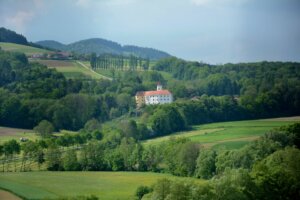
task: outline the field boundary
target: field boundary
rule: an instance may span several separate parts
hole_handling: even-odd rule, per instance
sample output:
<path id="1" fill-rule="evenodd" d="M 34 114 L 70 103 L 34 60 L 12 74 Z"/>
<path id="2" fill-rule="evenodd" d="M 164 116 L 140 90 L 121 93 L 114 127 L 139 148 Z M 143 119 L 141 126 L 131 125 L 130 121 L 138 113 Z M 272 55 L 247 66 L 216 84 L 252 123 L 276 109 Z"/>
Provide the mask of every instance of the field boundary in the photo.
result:
<path id="1" fill-rule="evenodd" d="M 100 76 L 105 79 L 112 80 L 112 78 L 110 78 L 101 74 L 98 73 L 93 70 L 87 66 L 83 63 L 79 61 L 75 61 L 75 62 L 83 67 L 93 73 L 99 76 Z"/>

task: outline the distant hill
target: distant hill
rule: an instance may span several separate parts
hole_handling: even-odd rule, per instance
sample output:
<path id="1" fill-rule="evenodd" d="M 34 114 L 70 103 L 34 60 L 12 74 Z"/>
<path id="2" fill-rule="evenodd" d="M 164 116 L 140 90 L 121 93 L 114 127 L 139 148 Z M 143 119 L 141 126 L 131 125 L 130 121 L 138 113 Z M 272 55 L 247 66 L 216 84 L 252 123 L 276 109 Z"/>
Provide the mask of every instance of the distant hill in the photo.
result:
<path id="1" fill-rule="evenodd" d="M 52 40 L 48 40 L 36 42 L 36 44 L 46 47 L 63 51 L 73 51 L 77 53 L 86 54 L 95 53 L 99 55 L 107 53 L 128 55 L 133 54 L 140 57 L 147 58 L 154 60 L 158 60 L 158 59 L 170 57 L 168 53 L 158 50 L 151 48 L 140 47 L 136 46 L 128 45 L 123 46 L 118 43 L 111 41 L 99 38 L 93 38 L 89 39 L 83 40 L 66 45 Z"/>
<path id="2" fill-rule="evenodd" d="M 45 47 L 53 49 L 62 50 L 64 49 L 66 45 L 63 44 L 59 42 L 52 40 L 43 40 L 45 41 L 41 41 L 36 43 L 35 44 Z"/>

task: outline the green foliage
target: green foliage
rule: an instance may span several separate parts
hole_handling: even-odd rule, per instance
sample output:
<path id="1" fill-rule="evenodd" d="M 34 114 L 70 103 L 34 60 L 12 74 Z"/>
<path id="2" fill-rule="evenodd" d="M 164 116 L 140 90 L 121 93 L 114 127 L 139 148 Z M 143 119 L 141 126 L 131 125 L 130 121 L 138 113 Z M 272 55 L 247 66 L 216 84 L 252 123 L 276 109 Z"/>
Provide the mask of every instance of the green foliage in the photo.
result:
<path id="1" fill-rule="evenodd" d="M 121 130 L 122 133 L 124 137 L 132 137 L 136 139 L 140 138 L 139 137 L 139 134 L 136 122 L 134 120 L 130 120 L 128 121 L 122 121 L 120 126 Z"/>
<path id="2" fill-rule="evenodd" d="M 45 154 L 45 158 L 47 162 L 47 169 L 51 171 L 58 171 L 63 170 L 62 161 L 62 154 L 58 147 L 56 145 L 52 145 L 50 146 L 49 146 Z"/>
<path id="3" fill-rule="evenodd" d="M 297 199 L 300 194 L 300 178 L 299 174 L 300 164 L 300 150 L 293 148 L 285 148 L 287 149 L 277 151 L 263 160 L 254 165 L 253 169 L 251 173 L 256 183 L 260 189 L 260 195 L 265 199 Z"/>
<path id="4" fill-rule="evenodd" d="M 195 171 L 196 165 L 196 161 L 199 154 L 199 145 L 196 143 L 191 142 L 185 139 L 171 139 L 166 143 L 164 145 L 164 161 L 167 166 L 167 171 L 171 172 L 173 174 L 181 176 L 193 176 Z"/>
<path id="5" fill-rule="evenodd" d="M 226 200 L 237 199 L 246 199 L 244 200 L 251 199 L 256 199 L 257 192 L 257 188 L 255 184 L 252 180 L 247 170 L 241 169 L 238 169 L 234 170 L 227 170 L 223 173 L 225 174 L 219 178 L 213 179 L 212 182 L 213 188 L 214 186 L 215 195 L 214 199 L 222 199 Z"/>
<path id="6" fill-rule="evenodd" d="M 166 198 L 170 192 L 170 180 L 166 179 L 161 179 L 159 180 L 158 180 L 154 187 L 153 196 L 152 194 L 152 199 L 161 200 L 167 199 Z"/>
<path id="7" fill-rule="evenodd" d="M 0 29 L 0 42 L 9 42 L 14 43 L 27 45 L 28 43 L 26 38 L 22 35 L 16 33 L 16 32 L 6 29 L 2 27 Z"/>
<path id="8" fill-rule="evenodd" d="M 141 200 L 143 197 L 145 195 L 151 192 L 152 190 L 150 187 L 146 186 L 139 186 L 136 190 L 135 197 L 136 195 L 137 200 Z"/>
<path id="9" fill-rule="evenodd" d="M 213 177 L 215 175 L 216 169 L 215 163 L 217 154 L 216 153 L 214 150 L 206 149 L 202 149 L 204 150 L 201 150 L 199 155 L 197 159 L 197 166 L 195 172 L 195 176 L 199 178 L 205 179 L 209 179 Z"/>
<path id="10" fill-rule="evenodd" d="M 53 123 L 48 122 L 50 121 L 44 120 L 42 121 L 35 127 L 34 126 L 34 131 L 39 134 L 43 137 L 48 137 L 54 132 L 54 128 L 52 124 Z"/>
<path id="11" fill-rule="evenodd" d="M 70 150 L 68 151 L 64 154 L 62 159 L 63 161 L 63 166 L 64 170 L 69 171 L 75 171 L 80 170 L 80 166 L 78 161 L 76 151 L 74 150 Z"/>
<path id="12" fill-rule="evenodd" d="M 92 132 L 98 130 L 102 129 L 101 128 L 101 125 L 99 121 L 96 119 L 92 119 L 90 120 L 89 120 L 85 123 L 84 128 L 84 130 L 88 132 Z"/>
<path id="13" fill-rule="evenodd" d="M 150 118 L 152 130 L 155 132 L 155 136 L 161 136 L 174 132 L 178 131 L 183 130 L 186 128 L 185 120 L 176 108 L 177 107 L 171 106 L 162 106 L 158 108 Z"/>

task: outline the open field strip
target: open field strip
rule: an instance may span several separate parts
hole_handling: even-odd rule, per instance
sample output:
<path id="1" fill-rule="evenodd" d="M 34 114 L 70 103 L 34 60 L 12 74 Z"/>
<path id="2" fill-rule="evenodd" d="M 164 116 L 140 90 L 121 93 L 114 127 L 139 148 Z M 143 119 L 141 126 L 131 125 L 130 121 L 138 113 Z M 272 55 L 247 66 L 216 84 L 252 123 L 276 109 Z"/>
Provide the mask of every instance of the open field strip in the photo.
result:
<path id="1" fill-rule="evenodd" d="M 51 52 L 51 51 L 43 49 L 33 47 L 24 45 L 17 44 L 11 43 L 6 43 L 0 42 L 0 46 L 3 50 L 8 51 L 18 52 L 23 53 L 27 55 L 30 55 L 38 53 L 47 53 Z"/>
<path id="2" fill-rule="evenodd" d="M 260 136 L 274 128 L 276 128 L 284 125 L 288 125 L 296 122 L 300 122 L 300 117 L 288 117 L 286 118 L 277 118 L 271 119 L 253 120 L 241 121 L 225 122 L 215 123 L 193 126 L 193 131 L 188 131 L 176 133 L 171 135 L 153 139 L 147 140 L 143 143 L 147 145 L 158 144 L 162 142 L 167 140 L 172 137 L 184 137 L 189 138 L 193 141 L 198 142 L 206 147 L 217 147 L 219 148 L 223 146 L 228 149 L 235 148 L 239 148 L 251 141 L 255 140 Z"/>
<path id="3" fill-rule="evenodd" d="M 36 60 L 34 59 L 30 61 L 37 62 L 38 62 L 50 68 L 54 68 L 58 71 L 64 74 L 66 78 L 77 78 L 81 79 L 84 78 L 103 79 L 103 78 L 110 79 L 106 77 L 91 70 L 88 66 L 81 62 L 73 60 L 42 60 L 38 59 Z"/>
<path id="4" fill-rule="evenodd" d="M 10 191 L 16 194 L 29 199 L 54 198 L 60 197 L 84 195 L 84 196 L 93 195 L 97 196 L 101 200 L 130 200 L 134 199 L 134 194 L 137 187 L 141 185 L 145 185 L 149 186 L 156 182 L 158 179 L 165 178 L 184 180 L 192 180 L 196 182 L 202 183 L 205 181 L 192 178 L 181 178 L 166 174 L 143 172 L 27 172 L 25 173 L 0 173 L 0 187 Z"/>
<path id="5" fill-rule="evenodd" d="M 36 138 L 40 137 L 36 135 L 33 131 L 34 130 L 22 129 L 12 128 L 4 127 L 0 127 L 0 144 L 4 142 L 9 140 L 14 139 L 18 141 L 21 137 L 26 138 L 32 140 L 38 139 Z"/>
<path id="6" fill-rule="evenodd" d="M 95 78 L 100 78 L 98 77 L 105 79 L 112 80 L 112 78 L 108 77 L 98 73 L 93 70 L 87 65 L 85 65 L 87 64 L 80 61 L 76 61 L 77 63 L 86 69 L 90 71 L 93 75 L 92 77 Z"/>

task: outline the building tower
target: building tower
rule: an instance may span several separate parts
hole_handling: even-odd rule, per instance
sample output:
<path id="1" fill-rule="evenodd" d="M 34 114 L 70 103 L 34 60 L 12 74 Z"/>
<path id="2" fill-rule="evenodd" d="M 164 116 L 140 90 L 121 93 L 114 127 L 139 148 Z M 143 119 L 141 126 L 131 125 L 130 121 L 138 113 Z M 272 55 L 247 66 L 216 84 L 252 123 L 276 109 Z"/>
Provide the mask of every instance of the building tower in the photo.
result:
<path id="1" fill-rule="evenodd" d="M 157 91 L 161 91 L 162 90 L 162 86 L 159 81 L 157 84 Z"/>

